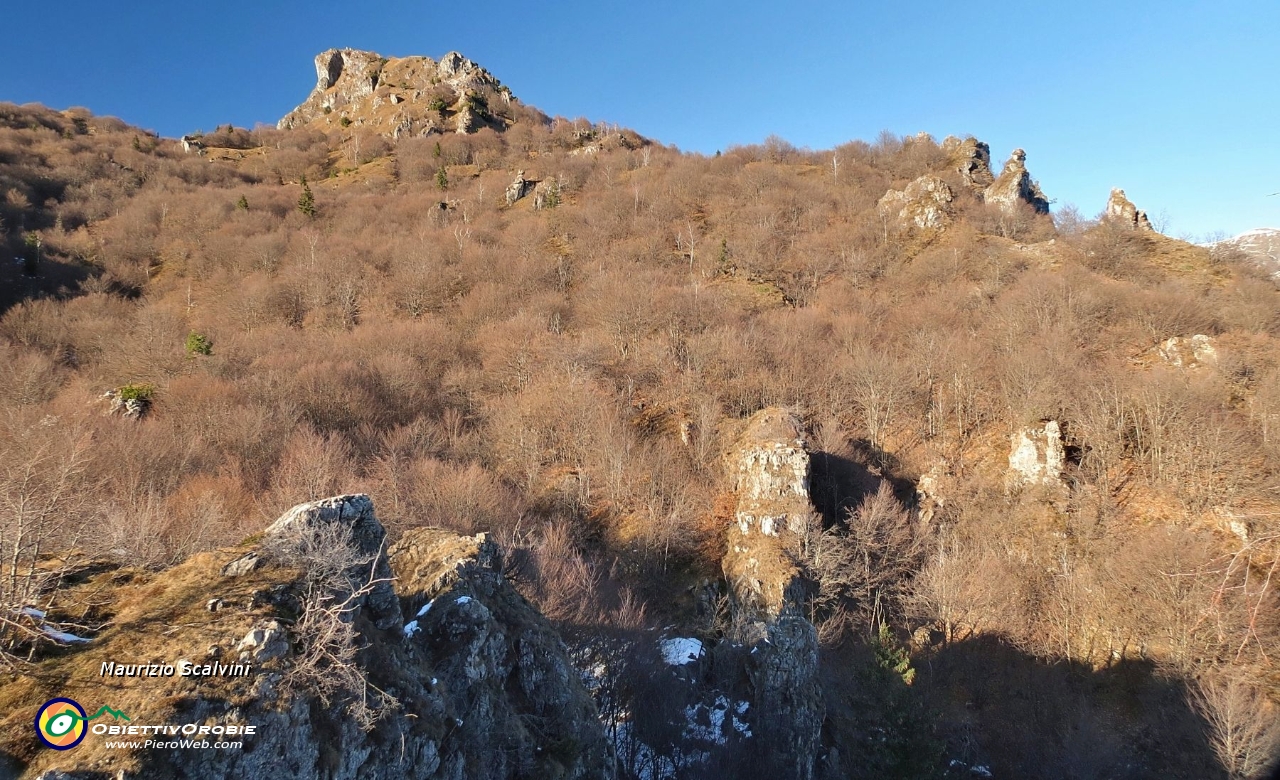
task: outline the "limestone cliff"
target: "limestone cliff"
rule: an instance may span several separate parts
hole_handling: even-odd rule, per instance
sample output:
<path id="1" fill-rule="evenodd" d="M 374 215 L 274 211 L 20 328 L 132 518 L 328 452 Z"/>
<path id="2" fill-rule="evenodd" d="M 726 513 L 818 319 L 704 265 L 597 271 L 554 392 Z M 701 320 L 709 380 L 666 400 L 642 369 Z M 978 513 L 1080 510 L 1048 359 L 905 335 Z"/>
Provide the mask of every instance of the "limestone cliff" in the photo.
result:
<path id="1" fill-rule="evenodd" d="M 372 52 L 349 49 L 330 49 L 315 57 L 317 83 L 307 99 L 277 123 L 280 130 L 298 127 L 332 128 L 363 127 L 391 137 L 418 136 L 444 132 L 471 133 L 485 126 L 503 130 L 513 122 L 511 107 L 516 98 L 491 73 L 454 51 L 437 60 L 419 56 L 388 58 Z"/>
<path id="2" fill-rule="evenodd" d="M 951 215 L 951 207 L 954 197 L 950 187 L 939 177 L 926 174 L 913 181 L 902 190 L 890 190 L 880 199 L 878 206 L 880 214 L 901 229 L 936 229 L 944 227 Z"/>
<path id="3" fill-rule="evenodd" d="M 994 182 L 990 164 L 990 150 L 987 144 L 970 136 L 963 140 L 953 136 L 947 136 L 940 147 L 948 156 L 951 163 L 960 174 L 966 186 L 979 195 Z"/>
<path id="4" fill-rule="evenodd" d="M 1046 420 L 1039 426 L 1023 428 L 1012 434 L 1007 479 L 1009 487 L 1019 487 L 1035 485 L 1060 486 L 1066 460 L 1061 428 L 1057 420 Z"/>
<path id="5" fill-rule="evenodd" d="M 65 771 L 78 778 L 434 778 L 613 778 L 615 761 L 591 700 L 555 631 L 501 576 L 499 550 L 482 535 L 472 538 L 434 529 L 412 530 L 388 551 L 369 497 L 357 494 L 295 507 L 246 548 L 203 554 L 160 574 L 100 569 L 79 588 L 69 588 L 50 609 L 73 610 L 88 591 L 110 613 L 106 628 L 85 644 L 39 662 L 35 672 L 0 686 L 5 715 L 0 750 L 23 778 Z M 106 748 L 107 736 L 90 733 L 75 750 L 57 751 L 39 747 L 31 723 L 40 703 L 56 697 L 74 698 L 90 713 L 106 705 L 128 716 L 102 722 L 123 727 L 194 725 L 254 731 L 236 748 L 187 749 L 163 747 Z M 250 671 L 242 676 L 102 676 L 102 663 L 178 665 L 182 658 L 200 664 L 246 664 Z"/>
<path id="6" fill-rule="evenodd" d="M 800 562 L 802 538 L 816 519 L 809 492 L 810 459 L 797 417 L 784 409 L 767 408 L 753 416 L 726 459 L 738 501 L 722 568 L 730 587 L 738 639 L 751 647 L 745 671 L 755 695 L 751 705 L 758 718 L 757 728 L 769 737 L 783 756 L 787 777 L 811 778 L 825 709 L 817 682 L 818 648 L 815 627 L 805 618 L 802 610 L 807 587 Z"/>

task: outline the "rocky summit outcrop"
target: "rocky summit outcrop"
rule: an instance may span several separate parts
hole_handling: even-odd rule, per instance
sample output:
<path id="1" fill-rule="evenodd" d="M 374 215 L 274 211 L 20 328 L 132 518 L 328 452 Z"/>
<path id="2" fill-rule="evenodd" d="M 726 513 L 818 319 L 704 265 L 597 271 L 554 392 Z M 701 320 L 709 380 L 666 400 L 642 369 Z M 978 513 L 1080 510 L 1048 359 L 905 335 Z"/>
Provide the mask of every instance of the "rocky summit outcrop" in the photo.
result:
<path id="1" fill-rule="evenodd" d="M 1040 425 L 1021 429 L 1012 434 L 1007 483 L 1010 488 L 1015 488 L 1039 485 L 1055 487 L 1062 485 L 1062 476 L 1066 463 L 1066 456 L 1060 424 L 1055 420 L 1045 420 Z"/>
<path id="2" fill-rule="evenodd" d="M 391 137 L 420 136 L 443 132 L 471 133 L 485 126 L 502 130 L 513 121 L 509 108 L 516 99 L 491 73 L 455 51 L 447 54 L 438 61 L 419 56 L 388 58 L 372 52 L 349 49 L 330 49 L 315 57 L 317 82 L 309 97 L 277 123 L 280 129 L 307 127 L 323 129 L 358 127 Z"/>
<path id="3" fill-rule="evenodd" d="M 954 196 L 950 187 L 939 177 L 926 174 L 909 183 L 903 190 L 889 190 L 880 200 L 878 204 L 880 215 L 893 221 L 899 229 L 939 229 L 945 226 L 951 215 L 951 206 Z"/>
<path id="4" fill-rule="evenodd" d="M 1149 232 L 1156 232 L 1145 212 L 1138 209 L 1126 196 L 1122 189 L 1113 188 L 1111 192 L 1102 217 L 1103 219 L 1123 228 Z"/>
<path id="5" fill-rule="evenodd" d="M 0 685 L 7 714 L 0 715 L 0 753 L 16 763 L 15 775 L 29 779 L 63 772 L 77 778 L 338 778 L 463 780 L 467 778 L 614 778 L 615 760 L 594 704 L 553 628 L 502 576 L 500 550 L 484 536 L 464 537 L 438 529 L 415 529 L 388 550 L 369 497 L 355 494 L 297 506 L 242 548 L 202 554 L 159 574 L 97 567 L 82 587 L 93 593 L 94 609 L 111 613 L 101 633 L 37 663 L 38 674 L 19 676 Z M 90 713 L 106 706 L 128 717 L 104 717 L 101 728 L 176 728 L 197 739 L 240 741 L 241 747 L 197 749 L 170 746 L 175 737 L 162 737 L 165 746 L 106 747 L 110 734 L 89 733 L 74 751 L 40 749 L 31 720 L 40 703 L 56 697 L 75 699 Z M 66 589 L 52 602 L 50 612 L 78 610 L 76 589 Z M 183 663 L 204 667 L 205 675 L 182 675 Z M 111 664 L 128 667 L 121 672 L 101 671 Z"/>
<path id="6" fill-rule="evenodd" d="M 809 491 L 810 459 L 797 417 L 786 409 L 768 408 L 754 414 L 726 459 L 737 500 L 733 524 L 728 530 L 728 545 L 722 568 L 730 588 L 737 640 L 749 646 L 745 671 L 755 698 L 749 703 L 757 716 L 758 733 L 766 734 L 782 757 L 783 777 L 811 778 L 825 709 L 817 682 L 818 648 L 816 629 L 804 616 L 802 608 L 808 587 L 799 560 L 801 539 L 816 518 Z"/>
<path id="7" fill-rule="evenodd" d="M 1026 153 L 1021 149 L 1015 149 L 1006 163 L 1000 175 L 983 193 L 984 200 L 988 203 L 1007 209 L 1013 209 L 1023 204 L 1028 205 L 1037 213 L 1047 214 L 1049 210 L 1049 202 L 1027 170 L 1025 163 Z"/>
<path id="8" fill-rule="evenodd" d="M 941 144 L 941 148 L 947 155 L 950 162 L 960 174 L 964 182 L 971 190 L 980 195 L 994 182 L 990 161 L 990 148 L 987 144 L 971 136 L 964 139 L 949 135 Z"/>

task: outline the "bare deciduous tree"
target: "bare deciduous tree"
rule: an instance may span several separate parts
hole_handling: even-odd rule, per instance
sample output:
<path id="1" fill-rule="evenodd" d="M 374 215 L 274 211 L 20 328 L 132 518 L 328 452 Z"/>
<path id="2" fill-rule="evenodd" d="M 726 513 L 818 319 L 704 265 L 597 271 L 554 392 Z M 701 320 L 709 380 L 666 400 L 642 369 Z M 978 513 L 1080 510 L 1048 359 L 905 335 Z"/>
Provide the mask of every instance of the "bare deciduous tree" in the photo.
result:
<path id="1" fill-rule="evenodd" d="M 360 637 L 355 625 L 355 614 L 366 596 L 387 579 L 378 578 L 375 572 L 380 551 L 371 555 L 362 553 L 352 538 L 350 526 L 336 522 L 294 525 L 286 533 L 270 536 L 265 544 L 267 550 L 279 563 L 303 570 L 301 612 L 292 629 L 298 652 L 285 677 L 286 687 L 303 688 L 312 692 L 327 706 L 334 702 L 344 702 L 348 713 L 362 729 L 370 731 L 381 717 L 398 705 L 393 696 L 372 687 L 357 661 Z"/>
<path id="2" fill-rule="evenodd" d="M 1232 780 L 1250 780 L 1261 777 L 1264 770 L 1271 766 L 1280 750 L 1280 722 L 1277 718 L 1277 706 L 1265 696 L 1259 687 L 1241 678 L 1239 669 L 1228 672 L 1209 673 L 1190 683 L 1188 696 L 1193 707 L 1207 723 L 1209 740 L 1220 762 Z"/>
<path id="3" fill-rule="evenodd" d="M 848 520 L 846 528 L 832 528 L 810 537 L 808 553 L 810 564 L 818 582 L 818 591 L 813 604 L 815 614 L 825 614 L 839 621 L 847 620 L 846 611 L 851 612 L 873 632 L 886 615 L 901 611 L 912 573 L 919 567 L 925 547 L 924 538 L 914 526 L 911 516 L 896 499 L 889 483 L 884 480 L 875 494 L 868 496 Z"/>

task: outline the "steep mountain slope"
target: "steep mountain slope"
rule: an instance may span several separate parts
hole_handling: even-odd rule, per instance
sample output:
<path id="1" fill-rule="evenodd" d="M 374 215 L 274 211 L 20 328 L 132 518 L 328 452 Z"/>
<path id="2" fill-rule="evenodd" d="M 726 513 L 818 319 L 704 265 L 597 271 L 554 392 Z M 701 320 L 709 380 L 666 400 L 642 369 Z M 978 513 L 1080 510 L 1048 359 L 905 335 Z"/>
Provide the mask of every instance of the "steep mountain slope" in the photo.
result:
<path id="1" fill-rule="evenodd" d="M 125 703 L 148 716 L 244 714 L 297 729 L 261 741 L 294 772 L 387 773 L 414 750 L 416 771 L 603 776 L 614 753 L 619 777 L 1056 777 L 1205 778 L 1270 755 L 1280 634 L 1274 574 L 1280 512 L 1280 305 L 1275 284 L 1210 250 L 1155 233 L 1118 190 L 1099 221 L 1055 220 L 1019 151 L 997 176 L 981 140 L 916 136 L 802 151 L 778 139 L 713 155 L 685 154 L 608 125 L 548 118 L 503 97 L 477 66 L 338 50 L 322 56 L 318 87 L 282 130 L 223 128 L 183 144 L 84 113 L 0 105 L 0 215 L 10 256 L 0 316 L 0 536 L 5 552 L 0 639 L 13 734 L 4 755 L 31 770 L 111 756 L 37 748 L 29 726 L 47 697 L 106 695 L 86 664 L 143 651 L 127 638 L 142 635 L 189 658 L 262 650 L 272 680 L 210 688 L 200 711 L 186 687 L 121 685 Z M 349 565 L 309 568 L 307 561 L 345 560 L 334 543 L 310 558 L 254 534 L 299 501 L 355 492 L 375 497 L 390 552 L 361 569 L 397 582 L 356 596 L 356 618 L 329 626 L 364 648 L 306 677 L 306 596 L 362 586 Z M 125 771 L 168 772 L 181 757 L 142 749 L 117 760 Z M 456 132 L 470 90 L 497 112 L 491 126 Z M 1242 713 L 1251 733 L 1244 756 L 1225 754 L 1223 725 Z M 250 750 L 216 767 L 260 760 Z"/>

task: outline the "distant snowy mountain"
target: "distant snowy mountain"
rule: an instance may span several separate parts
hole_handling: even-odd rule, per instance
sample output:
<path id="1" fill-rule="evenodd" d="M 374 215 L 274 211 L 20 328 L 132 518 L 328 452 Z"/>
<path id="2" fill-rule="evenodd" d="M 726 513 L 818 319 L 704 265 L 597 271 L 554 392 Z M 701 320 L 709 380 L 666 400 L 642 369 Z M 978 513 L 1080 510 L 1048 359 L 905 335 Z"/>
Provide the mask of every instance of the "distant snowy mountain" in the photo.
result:
<path id="1" fill-rule="evenodd" d="M 1273 276 L 1280 278 L 1280 228 L 1260 228 L 1250 230 L 1232 238 L 1212 243 L 1211 247 L 1217 249 L 1236 250 L 1271 272 Z"/>

